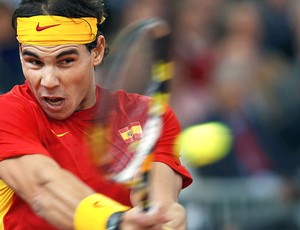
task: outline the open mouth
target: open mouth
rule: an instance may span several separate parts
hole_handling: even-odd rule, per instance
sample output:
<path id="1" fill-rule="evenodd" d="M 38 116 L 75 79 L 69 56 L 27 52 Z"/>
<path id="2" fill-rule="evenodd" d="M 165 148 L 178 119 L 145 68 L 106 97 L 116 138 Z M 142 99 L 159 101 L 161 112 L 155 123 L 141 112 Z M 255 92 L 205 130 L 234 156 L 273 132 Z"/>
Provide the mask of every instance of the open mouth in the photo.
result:
<path id="1" fill-rule="evenodd" d="M 63 103 L 64 99 L 60 97 L 44 97 L 45 102 L 50 105 L 53 106 L 59 106 Z"/>

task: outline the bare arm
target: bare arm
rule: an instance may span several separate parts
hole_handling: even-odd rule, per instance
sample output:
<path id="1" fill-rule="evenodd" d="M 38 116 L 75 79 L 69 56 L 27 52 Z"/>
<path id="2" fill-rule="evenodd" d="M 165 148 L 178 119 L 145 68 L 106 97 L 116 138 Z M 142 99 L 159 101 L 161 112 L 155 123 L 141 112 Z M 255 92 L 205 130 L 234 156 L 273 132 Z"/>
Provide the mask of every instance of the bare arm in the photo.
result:
<path id="1" fill-rule="evenodd" d="M 8 159 L 0 162 L 0 178 L 18 194 L 37 214 L 56 227 L 62 229 L 73 229 L 73 219 L 76 208 L 82 199 L 94 193 L 94 191 L 66 170 L 61 169 L 57 163 L 50 158 L 38 154 L 33 155 L 29 155 Z"/>
<path id="2" fill-rule="evenodd" d="M 182 180 L 181 176 L 176 173 L 175 171 L 165 164 L 163 163 L 158 162 L 154 162 L 153 165 L 153 169 L 151 173 L 152 178 L 151 181 L 151 199 L 156 201 L 160 201 L 165 203 L 169 203 L 178 202 L 178 197 L 180 192 L 182 188 Z"/>
<path id="3" fill-rule="evenodd" d="M 73 229 L 74 217 L 76 209 L 81 201 L 85 198 L 95 193 L 94 191 L 69 172 L 59 167 L 57 163 L 50 158 L 38 154 L 33 155 L 29 155 L 8 159 L 0 162 L 0 178 L 18 194 L 35 212 L 38 215 L 54 226 L 59 229 Z M 181 188 L 181 179 L 174 171 L 164 164 L 159 163 L 155 163 L 152 180 L 151 199 L 157 208 L 153 212 L 145 214 L 141 213 L 139 208 L 137 207 L 126 212 L 123 221 L 122 229 L 142 229 L 153 225 L 153 229 L 160 229 L 156 227 L 165 225 L 180 230 L 185 228 L 176 226 L 184 226 L 185 222 L 185 213 L 183 208 L 177 203 L 178 199 L 178 195 Z"/>
<path id="4" fill-rule="evenodd" d="M 182 188 L 182 178 L 175 171 L 165 164 L 158 162 L 153 162 L 153 170 L 151 171 L 150 192 L 150 201 L 152 206 L 154 210 L 150 210 L 150 212 L 155 213 L 160 216 L 160 220 L 162 224 L 161 228 L 164 229 L 163 227 L 168 227 L 168 229 L 185 230 L 186 228 L 186 215 L 184 207 L 178 203 L 179 194 Z M 130 216 L 131 213 L 128 212 L 124 215 L 130 218 L 137 220 L 138 225 L 148 227 L 146 224 L 147 222 L 147 214 L 138 218 L 135 216 Z M 132 193 L 132 200 L 135 206 L 139 205 L 140 194 L 136 193 Z M 132 229 L 130 228 L 124 228 L 127 229 Z"/>
<path id="5" fill-rule="evenodd" d="M 162 209 L 165 209 L 166 217 L 169 221 L 163 226 L 170 228 L 168 229 L 185 230 L 186 228 L 186 214 L 185 210 L 182 205 L 179 204 L 179 194 L 182 188 L 182 177 L 178 174 L 172 169 L 168 166 L 162 163 L 156 162 L 154 165 L 152 177 L 151 188 L 151 200 L 156 204 L 162 207 Z"/>

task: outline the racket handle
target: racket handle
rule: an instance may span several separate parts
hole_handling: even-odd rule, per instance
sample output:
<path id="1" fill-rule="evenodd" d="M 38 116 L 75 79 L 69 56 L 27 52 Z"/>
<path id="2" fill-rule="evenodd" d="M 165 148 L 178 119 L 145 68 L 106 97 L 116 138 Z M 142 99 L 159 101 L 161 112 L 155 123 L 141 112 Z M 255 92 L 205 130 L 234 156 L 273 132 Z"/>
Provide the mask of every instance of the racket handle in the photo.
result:
<path id="1" fill-rule="evenodd" d="M 137 202 L 138 202 L 142 212 L 146 212 L 150 209 L 149 200 L 149 190 L 148 186 L 149 172 L 143 172 L 138 175 L 130 186 L 131 186 L 132 191 L 134 191 Z"/>
<path id="2" fill-rule="evenodd" d="M 149 176 L 149 172 L 147 171 L 142 174 L 142 178 L 140 179 L 142 179 L 143 189 L 142 187 L 143 191 L 142 192 L 143 194 L 141 198 L 142 211 L 145 212 L 147 212 L 148 211 L 150 207 L 149 202 L 149 191 L 148 184 Z"/>

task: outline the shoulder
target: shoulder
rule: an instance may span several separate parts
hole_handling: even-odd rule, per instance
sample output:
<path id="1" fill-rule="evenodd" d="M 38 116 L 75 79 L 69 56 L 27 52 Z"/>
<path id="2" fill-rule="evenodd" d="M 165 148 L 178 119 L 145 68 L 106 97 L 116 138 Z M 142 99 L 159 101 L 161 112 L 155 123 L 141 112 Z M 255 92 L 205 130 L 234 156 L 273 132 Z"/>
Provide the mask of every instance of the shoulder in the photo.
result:
<path id="1" fill-rule="evenodd" d="M 120 90 L 111 92 L 111 91 L 105 89 L 101 89 L 100 94 L 100 103 L 103 107 L 101 108 L 107 108 L 104 110 L 111 110 L 122 120 L 121 118 L 128 118 L 128 120 L 140 118 L 142 122 L 143 121 L 147 120 L 149 108 L 151 107 L 151 103 L 154 99 L 151 97 L 145 95 L 132 93 L 127 93 L 126 91 Z M 169 125 L 179 127 L 178 121 L 171 107 L 167 103 L 163 103 L 165 107 L 165 112 L 163 116 L 164 123 Z"/>
<path id="2" fill-rule="evenodd" d="M 12 116 L 16 115 L 20 116 L 25 115 L 32 115 L 32 113 L 36 113 L 40 110 L 38 104 L 30 93 L 29 88 L 25 85 L 17 85 L 10 91 L 4 94 L 0 95 L 0 106 L 1 108 L 5 108 L 4 110 L 0 110 L 0 116 Z"/>
<path id="3" fill-rule="evenodd" d="M 124 111 L 129 111 L 133 110 L 138 111 L 136 110 L 144 111 L 148 109 L 149 103 L 152 99 L 149 97 L 144 95 L 133 93 L 129 93 L 123 90 L 111 91 L 105 90 L 107 89 L 103 89 L 102 88 L 100 97 L 101 99 L 101 103 L 109 101 L 114 107 Z"/>
<path id="4" fill-rule="evenodd" d="M 143 114 L 143 116 L 146 116 L 151 106 L 154 99 L 151 97 L 144 95 L 132 93 L 128 93 L 122 90 L 112 92 L 114 99 L 118 105 L 121 109 L 128 112 L 128 114 L 131 114 L 132 112 L 137 113 Z M 166 103 L 162 101 L 163 102 L 161 102 L 164 107 L 164 111 L 163 116 L 164 123 L 172 123 L 177 126 L 179 125 L 177 118 L 174 112 L 170 106 Z"/>
<path id="5" fill-rule="evenodd" d="M 149 103 L 151 100 L 151 98 L 147 96 L 139 94 L 133 93 L 127 93 L 127 92 L 122 90 L 118 90 L 118 91 L 111 92 L 113 96 L 117 98 L 120 102 L 120 103 L 124 102 L 141 103 Z"/>
<path id="6" fill-rule="evenodd" d="M 33 97 L 30 94 L 27 85 L 16 85 L 8 92 L 4 94 L 0 95 L 0 101 L 1 105 L 5 104 L 9 105 L 18 104 L 23 104 L 23 102 L 27 102 L 34 101 Z"/>

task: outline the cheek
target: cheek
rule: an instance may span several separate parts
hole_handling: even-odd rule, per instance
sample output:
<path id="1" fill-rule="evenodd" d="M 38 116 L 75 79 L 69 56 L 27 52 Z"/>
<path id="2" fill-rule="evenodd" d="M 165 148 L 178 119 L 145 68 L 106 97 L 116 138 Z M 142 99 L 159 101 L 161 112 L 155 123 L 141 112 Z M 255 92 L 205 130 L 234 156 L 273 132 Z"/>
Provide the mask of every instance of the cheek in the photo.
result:
<path id="1" fill-rule="evenodd" d="M 84 85 L 88 85 L 93 81 L 94 77 L 94 69 L 90 62 L 87 61 L 87 62 L 81 64 L 79 68 L 77 68 L 77 70 L 76 75 L 77 75 L 76 79 L 78 83 Z"/>
<path id="2" fill-rule="evenodd" d="M 89 69 L 85 68 L 77 69 L 77 71 L 72 73 L 71 73 L 70 77 L 66 79 L 68 81 L 65 83 L 69 83 L 76 84 L 78 86 L 82 87 L 86 86 L 90 84 L 92 79 L 93 79 L 93 75 Z M 70 82 L 71 81 L 73 82 Z"/>
<path id="3" fill-rule="evenodd" d="M 27 68 L 22 65 L 23 74 L 25 78 L 31 87 L 37 87 L 38 82 L 39 82 L 41 77 L 40 76 L 39 72 L 38 71 L 34 71 Z"/>
<path id="4" fill-rule="evenodd" d="M 76 71 L 72 71 L 67 74 L 64 75 L 70 77 L 65 77 L 64 84 L 65 87 L 71 89 L 72 87 L 72 94 L 79 96 L 80 94 L 80 97 L 87 92 L 87 91 L 94 83 L 94 72 L 93 68 L 87 68 L 87 66 L 82 66 L 82 68 L 76 68 Z"/>

